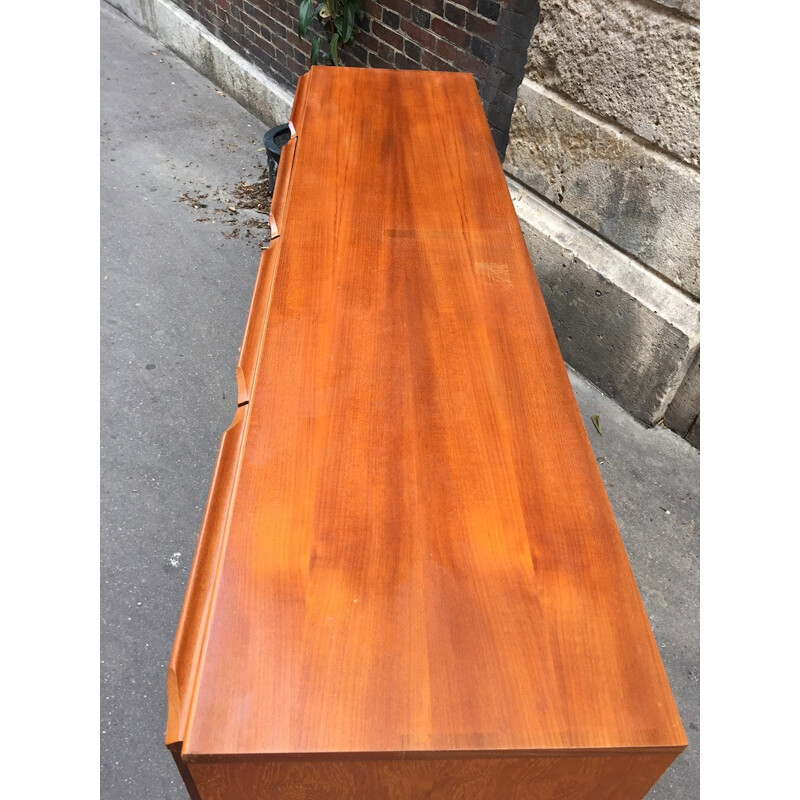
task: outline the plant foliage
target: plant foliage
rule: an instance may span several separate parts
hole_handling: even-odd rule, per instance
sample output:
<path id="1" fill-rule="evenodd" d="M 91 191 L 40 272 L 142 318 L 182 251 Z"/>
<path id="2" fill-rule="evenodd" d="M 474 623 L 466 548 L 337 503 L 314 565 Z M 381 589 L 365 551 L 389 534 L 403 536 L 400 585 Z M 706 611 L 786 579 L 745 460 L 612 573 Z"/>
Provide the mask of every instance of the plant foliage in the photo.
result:
<path id="1" fill-rule="evenodd" d="M 311 43 L 310 65 L 320 63 L 320 41 L 327 38 L 330 62 L 335 65 L 339 65 L 340 46 L 352 44 L 357 24 L 364 19 L 363 0 L 328 0 L 316 3 L 312 0 L 300 0 L 297 30 L 301 38 L 307 35 Z M 312 29 L 311 24 L 318 19 L 322 29 L 322 33 Z"/>

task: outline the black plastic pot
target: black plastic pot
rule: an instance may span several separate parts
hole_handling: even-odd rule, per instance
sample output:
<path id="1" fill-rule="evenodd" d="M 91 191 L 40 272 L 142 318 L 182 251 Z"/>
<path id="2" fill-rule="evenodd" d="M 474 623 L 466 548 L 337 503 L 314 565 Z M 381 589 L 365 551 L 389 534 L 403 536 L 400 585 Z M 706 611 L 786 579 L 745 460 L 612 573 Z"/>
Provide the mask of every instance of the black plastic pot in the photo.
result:
<path id="1" fill-rule="evenodd" d="M 276 126 L 269 130 L 265 133 L 263 139 L 267 157 L 269 191 L 270 197 L 273 193 L 282 147 L 291 139 L 291 131 L 289 123 Z"/>

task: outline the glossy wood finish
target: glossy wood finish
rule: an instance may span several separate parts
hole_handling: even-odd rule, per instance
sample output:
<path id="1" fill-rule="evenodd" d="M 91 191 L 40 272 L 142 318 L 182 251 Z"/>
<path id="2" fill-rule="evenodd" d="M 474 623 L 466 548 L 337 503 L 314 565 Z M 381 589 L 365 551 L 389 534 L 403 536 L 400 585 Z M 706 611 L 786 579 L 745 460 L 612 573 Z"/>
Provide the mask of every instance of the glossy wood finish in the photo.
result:
<path id="1" fill-rule="evenodd" d="M 273 209 L 279 234 L 262 260 L 239 366 L 241 407 L 222 447 L 170 669 L 168 745 L 177 743 L 204 800 L 230 800 L 252 796 L 299 797 L 295 762 L 306 764 L 315 797 L 340 797 L 326 780 L 371 787 L 352 797 L 522 797 L 535 784 L 540 798 L 640 798 L 686 742 L 661 661 L 574 399 L 471 75 L 314 67 L 300 82 L 292 117 L 297 136 L 281 164 Z M 477 761 L 486 765 L 485 786 L 472 777 Z"/>
<path id="2" fill-rule="evenodd" d="M 618 800 L 622 798 L 643 797 L 652 783 L 653 775 L 659 776 L 673 759 L 675 754 L 653 753 L 647 754 L 587 755 L 581 758 L 556 756 L 529 758 L 509 757 L 374 759 L 286 760 L 192 763 L 190 767 L 202 800 L 304 800 L 309 797 L 315 800 L 408 800 L 413 797 L 431 800 L 507 800 Z"/>

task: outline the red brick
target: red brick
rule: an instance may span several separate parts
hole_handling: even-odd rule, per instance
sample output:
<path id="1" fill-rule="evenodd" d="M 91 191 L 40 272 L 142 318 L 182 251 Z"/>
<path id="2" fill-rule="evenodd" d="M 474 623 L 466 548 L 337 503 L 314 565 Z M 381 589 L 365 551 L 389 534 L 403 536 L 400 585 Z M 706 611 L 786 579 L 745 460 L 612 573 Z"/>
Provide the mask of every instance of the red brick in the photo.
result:
<path id="1" fill-rule="evenodd" d="M 395 57 L 395 67 L 398 69 L 412 70 L 419 69 L 420 65 L 401 53 L 397 53 Z"/>
<path id="2" fill-rule="evenodd" d="M 294 74 L 298 77 L 303 74 L 309 69 L 309 63 L 305 60 L 299 61 L 296 59 L 291 59 L 288 65 Z"/>
<path id="3" fill-rule="evenodd" d="M 368 19 L 379 20 L 382 15 L 382 10 L 383 6 L 375 0 L 364 0 L 364 10 Z"/>
<path id="4" fill-rule="evenodd" d="M 360 36 L 358 42 L 363 46 L 369 51 L 377 54 L 378 44 L 379 46 L 379 40 L 378 40 L 370 34 L 365 34 Z"/>
<path id="5" fill-rule="evenodd" d="M 462 50 L 458 50 L 453 60 L 453 64 L 461 71 L 468 72 L 475 74 L 480 67 L 485 67 L 484 63 L 480 61 L 477 57 L 470 52 Z"/>
<path id="6" fill-rule="evenodd" d="M 265 58 L 270 60 L 274 59 L 276 50 L 272 44 L 267 44 L 263 49 L 263 54 Z"/>
<path id="7" fill-rule="evenodd" d="M 465 10 L 449 2 L 445 2 L 444 17 L 453 24 L 458 27 L 463 27 L 465 22 Z"/>
<path id="8" fill-rule="evenodd" d="M 410 18 L 411 14 L 411 3 L 406 0 L 384 0 L 383 7 L 400 14 L 400 17 Z"/>
<path id="9" fill-rule="evenodd" d="M 470 38 L 469 34 L 445 21 L 437 18 L 433 20 L 431 27 L 432 31 L 442 38 L 462 48 L 468 45 Z"/>
<path id="10" fill-rule="evenodd" d="M 370 52 L 368 62 L 370 67 L 377 68 L 388 69 L 392 69 L 392 64 L 383 60 L 379 57 L 374 54 Z"/>
<path id="11" fill-rule="evenodd" d="M 293 76 L 290 69 L 289 69 L 276 58 L 272 64 L 272 71 L 286 82 L 291 84 Z"/>
<path id="12" fill-rule="evenodd" d="M 416 4 L 434 14 L 441 16 L 443 15 L 443 4 L 444 0 L 415 0 Z"/>
<path id="13" fill-rule="evenodd" d="M 403 48 L 406 56 L 415 62 L 419 63 L 421 59 L 421 48 L 419 44 L 408 39 L 405 40 Z"/>
<path id="14" fill-rule="evenodd" d="M 391 64 L 394 60 L 394 56 L 396 51 L 387 44 L 383 42 L 379 42 L 377 52 L 378 57 L 382 59 Z"/>
<path id="15" fill-rule="evenodd" d="M 270 15 L 266 13 L 260 8 L 254 7 L 245 19 L 248 17 L 255 20 L 259 23 L 268 25 L 270 21 Z"/>
<path id="16" fill-rule="evenodd" d="M 453 71 L 453 66 L 439 58 L 429 51 L 425 51 L 422 56 L 422 64 L 425 68 L 440 71 Z"/>
<path id="17" fill-rule="evenodd" d="M 401 20 L 401 30 L 411 39 L 426 49 L 430 50 L 434 49 L 437 39 L 428 31 L 421 28 L 408 20 Z"/>
<path id="18" fill-rule="evenodd" d="M 456 56 L 458 52 L 463 52 L 450 43 L 443 40 L 437 40 L 435 48 L 435 53 L 443 59 L 449 62 L 453 62 L 453 60 Z"/>
<path id="19" fill-rule="evenodd" d="M 497 25 L 493 22 L 485 18 L 471 14 L 467 14 L 466 23 L 466 29 L 472 33 L 479 35 L 483 38 L 491 41 L 494 37 Z"/>
<path id="20" fill-rule="evenodd" d="M 403 37 L 394 31 L 388 28 L 374 19 L 371 24 L 371 31 L 376 38 L 388 44 L 396 50 L 403 50 Z"/>
<path id="21" fill-rule="evenodd" d="M 277 9 L 272 12 L 271 21 L 280 23 L 283 26 L 289 29 L 294 29 L 297 23 L 295 18 L 294 18 L 287 13 Z"/>

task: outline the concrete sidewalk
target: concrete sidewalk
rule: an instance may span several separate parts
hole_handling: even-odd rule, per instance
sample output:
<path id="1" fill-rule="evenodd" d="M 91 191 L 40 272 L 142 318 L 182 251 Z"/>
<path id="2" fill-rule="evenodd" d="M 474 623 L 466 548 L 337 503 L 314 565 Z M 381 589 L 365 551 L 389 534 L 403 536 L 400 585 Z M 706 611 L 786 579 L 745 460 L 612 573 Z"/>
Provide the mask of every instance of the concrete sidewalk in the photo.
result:
<path id="1" fill-rule="evenodd" d="M 236 408 L 235 366 L 260 254 L 261 232 L 255 214 L 235 216 L 226 209 L 239 180 L 257 180 L 265 163 L 260 140 L 266 126 L 104 2 L 101 6 L 101 204 L 102 226 L 101 257 L 101 571 L 102 678 L 101 797 L 113 800 L 188 797 L 164 743 L 166 668 L 220 437 Z M 647 797 L 653 800 L 696 800 L 699 796 L 699 453 L 666 429 L 645 429 L 579 375 L 570 375 L 690 741 L 690 746 Z M 600 415 L 602 438 L 589 421 L 592 414 Z"/>

